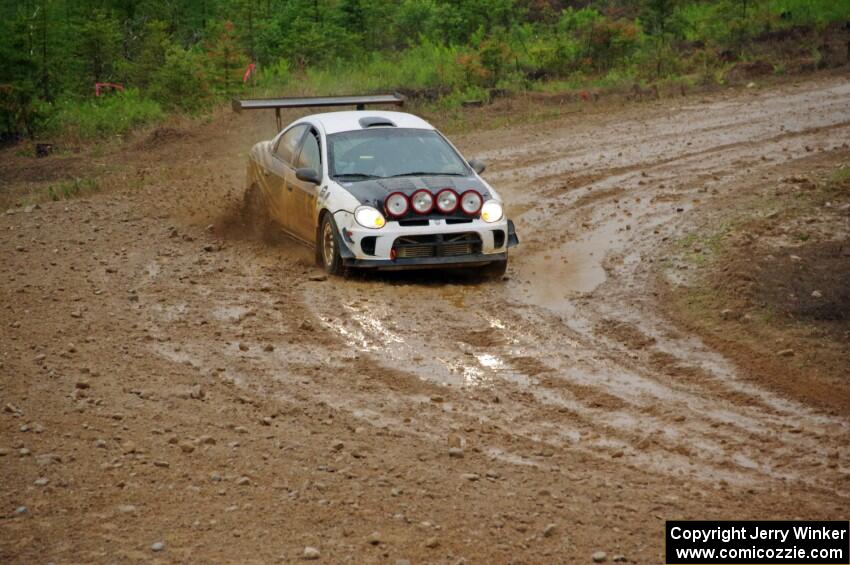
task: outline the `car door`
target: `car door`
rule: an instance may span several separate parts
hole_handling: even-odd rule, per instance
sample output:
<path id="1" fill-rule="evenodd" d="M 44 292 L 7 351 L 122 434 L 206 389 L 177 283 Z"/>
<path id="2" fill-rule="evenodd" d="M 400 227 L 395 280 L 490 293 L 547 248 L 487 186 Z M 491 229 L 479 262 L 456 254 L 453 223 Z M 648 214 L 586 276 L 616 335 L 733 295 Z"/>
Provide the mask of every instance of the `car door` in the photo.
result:
<path id="1" fill-rule="evenodd" d="M 295 170 L 301 168 L 313 169 L 323 178 L 320 137 L 315 128 L 310 127 L 305 134 L 298 149 L 294 167 L 291 171 L 287 171 L 287 190 L 292 203 L 292 233 L 307 242 L 315 243 L 317 214 L 316 204 L 319 186 L 296 178 Z"/>
<path id="2" fill-rule="evenodd" d="M 295 235 L 292 190 L 288 183 L 288 178 L 294 178 L 294 163 L 301 140 L 309 127 L 304 124 L 298 124 L 290 128 L 280 136 L 274 148 L 269 168 L 269 204 L 273 218 L 287 231 Z"/>

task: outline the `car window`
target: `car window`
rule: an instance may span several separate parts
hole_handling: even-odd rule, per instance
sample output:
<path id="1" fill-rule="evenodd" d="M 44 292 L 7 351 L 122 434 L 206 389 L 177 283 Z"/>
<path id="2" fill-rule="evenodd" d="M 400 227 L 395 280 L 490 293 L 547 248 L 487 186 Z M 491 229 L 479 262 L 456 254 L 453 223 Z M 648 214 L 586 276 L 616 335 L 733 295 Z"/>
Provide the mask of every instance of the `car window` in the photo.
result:
<path id="1" fill-rule="evenodd" d="M 334 134 L 328 136 L 329 171 L 332 176 L 363 175 L 382 177 L 398 176 L 408 174 L 431 175 L 469 175 L 469 169 L 457 153 L 436 131 L 421 129 L 375 128 Z"/>
<path id="2" fill-rule="evenodd" d="M 308 126 L 304 125 L 298 125 L 290 129 L 281 137 L 275 150 L 276 155 L 285 162 L 291 164 L 293 161 L 293 154 L 304 132 Z"/>
<path id="3" fill-rule="evenodd" d="M 309 168 L 321 173 L 321 161 L 319 141 L 315 132 L 311 131 L 305 138 L 303 145 L 296 163 L 296 168 Z"/>

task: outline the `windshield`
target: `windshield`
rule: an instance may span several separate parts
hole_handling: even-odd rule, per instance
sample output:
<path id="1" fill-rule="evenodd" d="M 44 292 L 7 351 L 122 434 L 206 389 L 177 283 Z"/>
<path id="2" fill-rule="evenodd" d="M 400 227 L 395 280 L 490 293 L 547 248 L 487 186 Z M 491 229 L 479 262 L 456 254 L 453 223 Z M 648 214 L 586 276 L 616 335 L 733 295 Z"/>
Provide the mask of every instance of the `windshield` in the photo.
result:
<path id="1" fill-rule="evenodd" d="M 331 176 L 355 179 L 383 178 L 410 175 L 447 175 L 466 176 L 470 173 L 467 165 L 450 145 L 436 131 L 421 129 L 402 129 L 383 127 L 379 128 L 338 133 L 328 136 L 329 168 Z"/>

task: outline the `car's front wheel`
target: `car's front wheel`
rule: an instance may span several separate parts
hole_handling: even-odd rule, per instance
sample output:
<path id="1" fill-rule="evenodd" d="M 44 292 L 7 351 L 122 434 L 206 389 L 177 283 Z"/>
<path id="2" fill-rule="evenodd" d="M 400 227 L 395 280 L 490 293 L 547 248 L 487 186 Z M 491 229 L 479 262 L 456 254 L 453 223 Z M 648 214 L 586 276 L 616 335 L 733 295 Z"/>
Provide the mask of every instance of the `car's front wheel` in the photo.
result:
<path id="1" fill-rule="evenodd" d="M 319 232 L 318 245 L 318 256 L 326 272 L 331 275 L 346 276 L 348 271 L 343 263 L 339 248 L 340 242 L 335 223 L 331 214 L 324 214 Z"/>

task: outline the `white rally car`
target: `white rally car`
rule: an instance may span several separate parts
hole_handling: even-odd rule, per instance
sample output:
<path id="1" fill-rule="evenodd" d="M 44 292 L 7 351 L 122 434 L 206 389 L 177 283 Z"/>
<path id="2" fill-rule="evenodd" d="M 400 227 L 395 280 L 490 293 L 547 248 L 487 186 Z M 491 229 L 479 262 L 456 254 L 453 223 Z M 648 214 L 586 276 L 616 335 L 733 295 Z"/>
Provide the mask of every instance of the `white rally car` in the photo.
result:
<path id="1" fill-rule="evenodd" d="M 436 267 L 475 267 L 488 276 L 499 277 L 506 271 L 509 247 L 519 244 L 513 223 L 505 217 L 501 196 L 479 176 L 485 166 L 476 160 L 466 161 L 449 141 L 428 122 L 408 113 L 365 110 L 367 104 L 402 104 L 403 98 L 397 94 L 365 96 L 233 101 L 234 110 L 275 109 L 278 119 L 278 136 L 256 144 L 250 153 L 246 198 L 284 232 L 316 249 L 316 257 L 329 274 L 344 275 L 352 268 L 402 269 Z M 280 128 L 280 108 L 284 108 L 353 105 L 359 109 L 310 115 Z"/>

